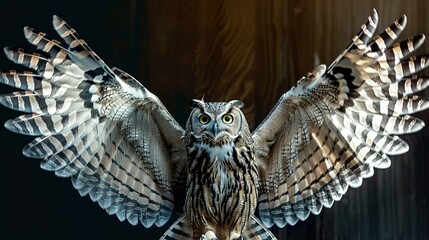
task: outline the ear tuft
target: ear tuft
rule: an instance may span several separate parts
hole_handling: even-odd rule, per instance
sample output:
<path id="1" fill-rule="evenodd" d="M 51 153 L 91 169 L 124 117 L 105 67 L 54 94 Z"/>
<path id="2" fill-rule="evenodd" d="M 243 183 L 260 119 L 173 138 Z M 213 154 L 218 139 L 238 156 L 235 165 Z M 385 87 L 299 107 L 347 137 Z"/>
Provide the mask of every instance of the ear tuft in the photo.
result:
<path id="1" fill-rule="evenodd" d="M 202 100 L 192 99 L 189 103 L 190 107 L 193 108 L 200 108 L 202 109 L 205 103 L 204 100 Z"/>
<path id="2" fill-rule="evenodd" d="M 241 109 L 240 108 L 244 107 L 244 103 L 242 101 L 238 100 L 233 100 L 228 103 L 230 104 L 234 107 L 237 108 Z"/>

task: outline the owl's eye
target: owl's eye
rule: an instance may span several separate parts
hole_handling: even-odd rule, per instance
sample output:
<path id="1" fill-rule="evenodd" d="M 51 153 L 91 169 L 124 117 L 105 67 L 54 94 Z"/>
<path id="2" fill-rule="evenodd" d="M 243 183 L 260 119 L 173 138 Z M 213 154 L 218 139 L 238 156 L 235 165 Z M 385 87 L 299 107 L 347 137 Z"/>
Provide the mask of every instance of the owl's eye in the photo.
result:
<path id="1" fill-rule="evenodd" d="M 227 124 L 231 124 L 234 120 L 233 116 L 230 114 L 224 114 L 222 117 L 222 121 Z"/>
<path id="2" fill-rule="evenodd" d="M 200 124 L 208 124 L 210 120 L 210 118 L 207 114 L 204 114 L 200 115 L 198 119 Z"/>

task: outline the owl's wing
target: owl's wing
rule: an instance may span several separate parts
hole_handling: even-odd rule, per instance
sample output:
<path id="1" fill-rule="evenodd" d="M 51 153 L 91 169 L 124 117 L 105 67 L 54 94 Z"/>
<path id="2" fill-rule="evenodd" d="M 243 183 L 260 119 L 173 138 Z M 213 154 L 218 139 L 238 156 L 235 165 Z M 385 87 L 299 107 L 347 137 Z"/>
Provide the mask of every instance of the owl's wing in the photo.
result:
<path id="1" fill-rule="evenodd" d="M 360 186 L 363 178 L 372 176 L 374 168 L 386 168 L 391 164 L 388 155 L 402 154 L 408 151 L 408 145 L 395 135 L 419 131 L 424 126 L 424 122 L 408 115 L 429 108 L 428 101 L 414 94 L 428 86 L 428 77 L 413 75 L 429 65 L 428 56 L 406 57 L 423 43 L 425 36 L 419 35 L 399 43 L 393 43 L 406 25 L 406 16 L 400 18 L 378 36 L 373 37 L 378 19 L 375 9 L 350 45 L 334 62 L 327 70 L 323 64 L 301 79 L 295 87 L 283 95 L 270 113 L 253 134 L 256 150 L 256 158 L 260 168 L 261 184 L 259 203 L 259 213 L 262 220 L 267 226 L 293 224 L 308 217 L 310 213 L 319 214 L 322 206 L 329 207 L 344 194 L 349 186 L 356 187 Z"/>
<path id="2" fill-rule="evenodd" d="M 29 53 L 23 49 L 5 48 L 8 59 L 36 71 L 3 71 L 0 75 L 1 82 L 24 90 L 1 96 L 0 102 L 7 107 L 27 113 L 5 123 L 6 128 L 14 132 L 38 137 L 23 149 L 23 154 L 29 157 L 43 159 L 41 166 L 44 170 L 55 171 L 56 176 L 71 177 L 74 186 L 82 196 L 88 195 L 110 214 L 116 214 L 121 221 L 127 220 L 134 225 L 140 221 L 146 228 L 153 225 L 162 226 L 169 218 L 173 208 L 173 191 L 182 175 L 186 155 L 184 147 L 180 139 L 184 131 L 168 112 L 156 96 L 150 92 L 131 76 L 121 70 L 108 67 L 90 48 L 67 23 L 54 15 L 53 24 L 55 29 L 68 46 L 64 48 L 59 41 L 50 39 L 43 33 L 27 27 L 24 30 L 26 39 L 44 53 Z"/>

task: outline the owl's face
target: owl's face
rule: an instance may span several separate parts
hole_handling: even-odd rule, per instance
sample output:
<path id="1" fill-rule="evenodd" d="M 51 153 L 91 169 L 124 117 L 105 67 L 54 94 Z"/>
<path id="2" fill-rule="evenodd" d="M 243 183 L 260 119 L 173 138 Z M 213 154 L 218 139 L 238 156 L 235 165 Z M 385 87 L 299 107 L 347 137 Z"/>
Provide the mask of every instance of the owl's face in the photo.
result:
<path id="1" fill-rule="evenodd" d="M 236 100 L 228 102 L 205 102 L 201 100 L 192 100 L 190 104 L 193 109 L 188 120 L 187 127 L 188 134 L 195 138 L 198 141 L 209 142 L 215 144 L 222 143 L 226 141 L 228 142 L 237 138 L 243 129 L 248 129 L 244 115 L 240 109 L 244 104 L 240 101 Z"/>

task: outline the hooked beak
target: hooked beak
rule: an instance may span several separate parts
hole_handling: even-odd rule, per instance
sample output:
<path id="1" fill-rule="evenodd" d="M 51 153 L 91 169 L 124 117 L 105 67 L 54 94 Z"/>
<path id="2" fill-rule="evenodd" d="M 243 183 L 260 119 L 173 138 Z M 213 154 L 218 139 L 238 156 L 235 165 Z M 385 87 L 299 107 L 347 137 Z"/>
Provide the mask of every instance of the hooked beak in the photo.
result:
<path id="1" fill-rule="evenodd" d="M 237 138 L 238 134 L 235 136 L 231 135 L 228 131 L 220 129 L 218 124 L 216 123 L 218 122 L 214 122 L 213 126 L 206 132 L 206 136 L 210 138 L 211 138 L 214 143 L 218 143 L 227 141 L 227 142 L 231 141 L 236 138 Z"/>
<path id="2" fill-rule="evenodd" d="M 217 139 L 221 136 L 218 136 L 219 132 L 219 126 L 217 122 L 215 121 L 212 128 L 209 130 L 211 131 L 209 131 L 212 136 L 211 137 L 215 140 L 213 141 L 217 141 Z"/>

